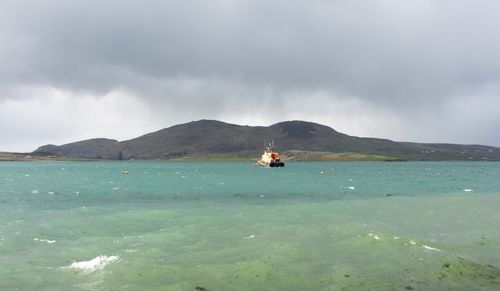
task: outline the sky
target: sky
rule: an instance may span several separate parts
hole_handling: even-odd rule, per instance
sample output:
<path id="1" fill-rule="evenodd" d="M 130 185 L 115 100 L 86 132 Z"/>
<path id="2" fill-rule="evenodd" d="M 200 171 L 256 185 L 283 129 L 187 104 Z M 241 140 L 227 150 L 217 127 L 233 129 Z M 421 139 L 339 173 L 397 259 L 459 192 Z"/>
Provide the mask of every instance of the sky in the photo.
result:
<path id="1" fill-rule="evenodd" d="M 0 151 L 29 152 L 44 144 L 61 144 L 90 138 L 103 137 L 125 140 L 177 124 L 202 119 L 213 119 L 244 125 L 268 125 L 287 120 L 304 120 L 324 124 L 349 135 L 386 138 L 399 141 L 500 145 L 500 1 L 492 0 L 247 0 L 165 0 L 159 1 L 103 0 L 0 0 Z"/>

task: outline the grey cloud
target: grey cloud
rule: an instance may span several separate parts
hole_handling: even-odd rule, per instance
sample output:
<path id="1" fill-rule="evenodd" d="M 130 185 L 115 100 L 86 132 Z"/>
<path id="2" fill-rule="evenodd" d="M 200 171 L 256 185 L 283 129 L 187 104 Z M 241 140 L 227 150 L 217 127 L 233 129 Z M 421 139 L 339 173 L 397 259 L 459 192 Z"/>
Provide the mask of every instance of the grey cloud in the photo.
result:
<path id="1" fill-rule="evenodd" d="M 496 1 L 388 1 L 283 1 L 189 1 L 7 1 L 0 2 L 0 99 L 23 97 L 12 93 L 14 89 L 24 86 L 48 86 L 69 90 L 102 94 L 123 87 L 151 103 L 191 110 L 193 117 L 204 112 L 224 117 L 224 111 L 239 105 L 241 111 L 250 110 L 267 97 L 286 102 L 290 92 L 299 92 L 307 97 L 323 91 L 333 100 L 353 98 L 369 104 L 386 108 L 417 118 L 424 112 L 446 115 L 448 101 L 473 95 L 496 95 L 500 90 L 490 87 L 500 79 L 500 29 L 500 4 Z"/>
<path id="2" fill-rule="evenodd" d="M 2 9 L 3 14 L 22 13 L 10 22 L 21 31 L 14 30 L 14 43 L 28 48 L 14 47 L 19 77 L 73 87 L 106 89 L 127 82 L 120 74 L 121 68 L 157 78 L 175 78 L 181 76 L 200 78 L 215 77 L 240 80 L 251 83 L 283 86 L 335 88 L 357 96 L 400 99 L 407 95 L 415 97 L 453 92 L 456 84 L 484 82 L 499 77 L 499 68 L 496 53 L 500 48 L 500 33 L 494 24 L 498 15 L 491 6 L 500 6 L 493 1 L 483 1 L 458 5 L 449 1 L 411 1 L 403 3 L 391 1 L 240 1 L 155 1 L 146 3 L 135 1 L 73 1 L 69 2 L 47 1 L 12 3 L 12 9 Z M 99 76 L 101 70 L 108 77 Z"/>

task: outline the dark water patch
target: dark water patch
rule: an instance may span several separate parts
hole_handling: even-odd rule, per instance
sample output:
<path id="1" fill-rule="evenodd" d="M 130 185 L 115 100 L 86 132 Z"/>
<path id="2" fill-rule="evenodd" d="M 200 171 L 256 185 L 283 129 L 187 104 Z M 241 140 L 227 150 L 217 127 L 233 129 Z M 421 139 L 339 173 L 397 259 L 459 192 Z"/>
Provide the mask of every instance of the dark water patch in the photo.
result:
<path id="1" fill-rule="evenodd" d="M 489 264 L 486 265 L 480 264 L 460 257 L 455 260 L 444 262 L 440 271 L 437 275 L 439 280 L 471 280 L 475 281 L 480 280 L 484 280 L 483 284 L 486 286 L 494 286 L 500 288 L 500 270 L 499 268 Z"/>

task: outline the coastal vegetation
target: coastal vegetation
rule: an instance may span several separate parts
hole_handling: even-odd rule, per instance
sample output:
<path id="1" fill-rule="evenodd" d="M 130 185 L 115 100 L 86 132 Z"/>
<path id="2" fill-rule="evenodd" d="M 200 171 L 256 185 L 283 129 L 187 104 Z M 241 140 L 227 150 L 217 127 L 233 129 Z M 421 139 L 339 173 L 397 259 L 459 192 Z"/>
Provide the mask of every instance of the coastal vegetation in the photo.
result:
<path id="1" fill-rule="evenodd" d="M 300 161 L 399 161 L 400 159 L 394 157 L 378 155 L 373 155 L 360 153 L 346 152 L 317 152 L 311 151 L 291 150 L 283 153 L 282 157 L 287 160 Z"/>

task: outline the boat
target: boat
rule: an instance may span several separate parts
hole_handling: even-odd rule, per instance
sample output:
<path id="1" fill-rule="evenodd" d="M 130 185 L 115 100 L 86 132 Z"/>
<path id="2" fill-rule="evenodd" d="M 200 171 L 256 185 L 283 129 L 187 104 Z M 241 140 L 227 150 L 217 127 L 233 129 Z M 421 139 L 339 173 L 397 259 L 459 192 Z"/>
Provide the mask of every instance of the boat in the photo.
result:
<path id="1" fill-rule="evenodd" d="M 261 157 L 261 159 L 257 161 L 254 165 L 254 167 L 285 167 L 285 162 L 281 161 L 279 153 L 273 150 L 274 142 L 270 143 L 269 143 Z"/>

